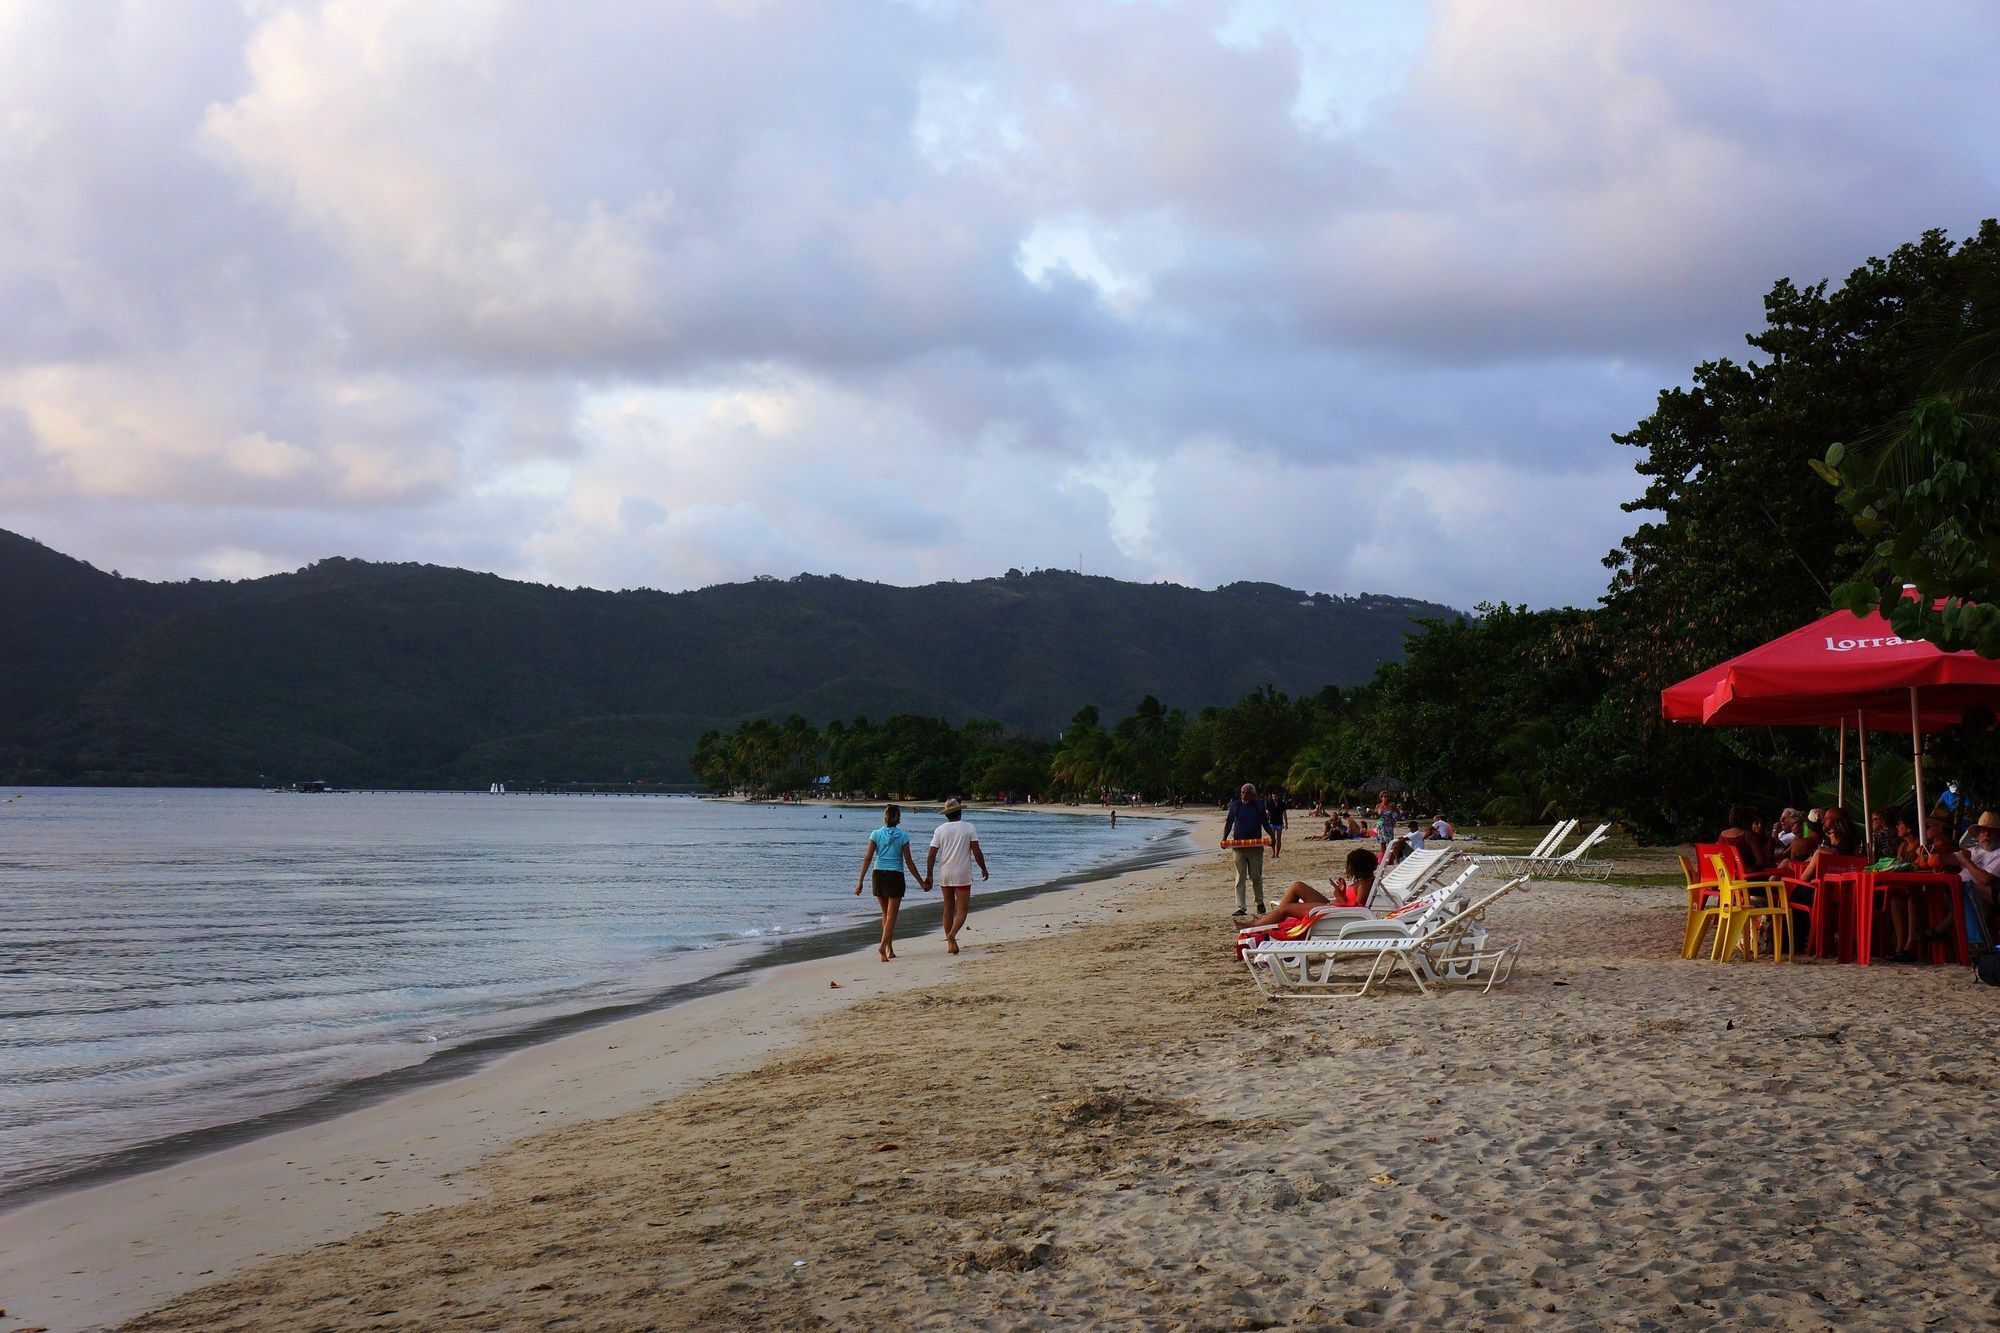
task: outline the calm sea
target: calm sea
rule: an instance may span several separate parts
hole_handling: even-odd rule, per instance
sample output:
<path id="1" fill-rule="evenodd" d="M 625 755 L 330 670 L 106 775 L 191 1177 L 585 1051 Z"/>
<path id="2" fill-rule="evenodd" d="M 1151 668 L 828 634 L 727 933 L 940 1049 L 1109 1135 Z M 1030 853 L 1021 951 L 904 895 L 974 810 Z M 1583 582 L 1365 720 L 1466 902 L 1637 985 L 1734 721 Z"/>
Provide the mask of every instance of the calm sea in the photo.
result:
<path id="1" fill-rule="evenodd" d="M 727 804 L 682 798 L 12 788 L 0 790 L 0 1201 L 151 1164 L 470 1067 L 515 1044 L 713 988 L 773 958 L 857 944 L 874 904 L 851 893 L 873 810 Z M 1007 811 L 976 815 L 997 893 L 1165 858 L 1188 845 L 1177 825 Z M 921 849 L 937 817 L 913 811 L 904 823 Z"/>

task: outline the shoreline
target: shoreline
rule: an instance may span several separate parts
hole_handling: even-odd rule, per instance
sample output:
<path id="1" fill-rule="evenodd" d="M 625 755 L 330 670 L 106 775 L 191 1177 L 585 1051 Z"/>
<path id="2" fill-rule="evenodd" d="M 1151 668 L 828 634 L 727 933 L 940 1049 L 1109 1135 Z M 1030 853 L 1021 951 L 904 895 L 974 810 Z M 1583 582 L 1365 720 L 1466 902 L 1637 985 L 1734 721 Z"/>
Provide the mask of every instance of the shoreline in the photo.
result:
<path id="1" fill-rule="evenodd" d="M 983 947 L 1054 926 L 1052 918 L 1100 909 L 1111 894 L 1200 855 L 1198 843 L 1168 834 L 1159 848 L 975 900 L 972 941 L 959 957 L 901 957 L 887 970 L 873 956 L 874 924 L 858 923 L 782 937 L 714 973 L 644 1000 L 561 1016 L 516 1033 L 467 1044 L 274 1115 L 172 1137 L 40 1186 L 0 1207 L 0 1303 L 9 1315 L 64 1329 L 120 1322 L 188 1288 L 286 1250 L 335 1240 L 383 1219 L 459 1198 L 458 1178 L 491 1153 L 557 1125 L 627 1114 L 798 1041 L 807 1022 L 872 996 L 917 988 L 977 961 Z M 905 913 L 912 950 L 931 937 L 939 905 L 931 901 Z M 1100 809 L 1037 805 L 1029 812 L 1082 816 L 1104 814 Z M 1160 810 L 1143 817 L 1194 827 L 1194 815 Z"/>
<path id="2" fill-rule="evenodd" d="M 763 939 L 733 941 L 684 955 L 688 964 L 703 956 L 715 960 L 713 967 L 646 995 L 546 1015 L 514 1028 L 467 1040 L 409 1063 L 333 1085 L 299 1103 L 247 1118 L 203 1126 L 132 1145 L 17 1189 L 0 1188 L 0 1215 L 79 1190 L 141 1175 L 278 1133 L 319 1123 L 452 1079 L 470 1076 L 515 1052 L 606 1025 L 658 1013 L 701 997 L 741 990 L 767 969 L 872 947 L 878 932 L 873 918 L 792 929 Z M 1023 886 L 986 893 L 982 900 L 996 907 L 1167 864 L 1186 853 L 1141 845 L 1127 854 Z M 921 898 L 907 904 L 902 919 L 913 934 L 934 927 L 941 907 L 936 899 Z"/>
<path id="3" fill-rule="evenodd" d="M 1690 962 L 1678 957 L 1686 895 L 1666 853 L 1626 850 L 1610 884 L 1544 881 L 1497 904 L 1489 925 L 1525 951 L 1507 986 L 1418 996 L 1407 984 L 1366 1001 L 1261 1002 L 1228 949 L 1226 864 L 1206 858 L 1028 905 L 1006 940 L 981 931 L 970 968 L 905 951 L 935 982 L 884 987 L 803 1020 L 805 1039 L 656 1094 L 637 1110 L 539 1133 L 488 1158 L 452 1199 L 219 1279 L 135 1319 L 134 1329 L 659 1327 L 1418 1326 L 1902 1328 L 1977 1321 L 2000 1280 L 2000 1216 L 1990 1206 L 1990 998 L 1957 968 Z M 1330 872 L 1341 845 L 1287 848 L 1281 878 Z"/>

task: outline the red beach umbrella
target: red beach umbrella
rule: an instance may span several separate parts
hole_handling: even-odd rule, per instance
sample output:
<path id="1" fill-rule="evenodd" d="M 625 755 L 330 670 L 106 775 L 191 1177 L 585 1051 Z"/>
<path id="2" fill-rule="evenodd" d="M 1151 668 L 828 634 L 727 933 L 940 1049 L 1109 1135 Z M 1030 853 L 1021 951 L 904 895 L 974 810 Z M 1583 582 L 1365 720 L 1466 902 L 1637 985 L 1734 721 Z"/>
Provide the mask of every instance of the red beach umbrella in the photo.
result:
<path id="1" fill-rule="evenodd" d="M 1917 800 L 1921 811 L 1923 796 L 1919 735 L 1956 723 L 1970 706 L 2000 706 L 2000 663 L 1968 652 L 1945 652 L 1925 641 L 1901 639 L 1881 616 L 1836 612 L 1662 690 L 1662 716 L 1671 721 L 1710 725 L 1835 726 L 1856 725 L 1861 738 L 1865 804 L 1866 800 L 1865 734 L 1869 730 L 1910 729 L 1916 766 Z"/>

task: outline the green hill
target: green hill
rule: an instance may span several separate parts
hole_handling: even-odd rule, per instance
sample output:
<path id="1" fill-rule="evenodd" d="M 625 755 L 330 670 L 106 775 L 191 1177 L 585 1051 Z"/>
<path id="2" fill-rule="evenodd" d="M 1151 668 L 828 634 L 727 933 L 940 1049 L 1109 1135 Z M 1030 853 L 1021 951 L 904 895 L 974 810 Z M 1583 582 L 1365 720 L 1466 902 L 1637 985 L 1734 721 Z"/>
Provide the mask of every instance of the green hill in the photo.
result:
<path id="1" fill-rule="evenodd" d="M 957 720 L 986 715 L 1028 730 L 1052 732 L 1084 702 L 1120 711 L 1147 693 L 1189 708 L 1230 701 L 1266 683 L 1294 693 L 1370 679 L 1379 661 L 1398 658 L 1412 618 L 1456 615 L 1445 606 L 1399 598 L 1310 595 L 1268 584 L 1236 584 L 1213 592 L 1051 572 L 905 588 L 821 575 L 724 585 L 678 594 L 559 589 L 449 568 L 330 559 L 293 573 L 240 582 L 149 583 L 110 575 L 15 534 L 0 538 L 0 781 L 246 783 L 322 777 L 341 785 L 573 781 L 683 781 L 694 736 L 748 717 L 801 713 L 812 720 L 911 712 Z"/>

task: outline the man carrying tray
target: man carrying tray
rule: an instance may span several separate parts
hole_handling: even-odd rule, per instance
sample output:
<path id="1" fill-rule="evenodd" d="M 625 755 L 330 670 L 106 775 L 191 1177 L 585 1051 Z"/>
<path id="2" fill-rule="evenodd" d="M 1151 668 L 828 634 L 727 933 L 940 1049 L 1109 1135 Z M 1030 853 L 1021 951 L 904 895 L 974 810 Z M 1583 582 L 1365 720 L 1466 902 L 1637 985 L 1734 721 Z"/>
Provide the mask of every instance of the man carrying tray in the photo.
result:
<path id="1" fill-rule="evenodd" d="M 1231 850 L 1235 871 L 1235 888 L 1238 901 L 1237 916 L 1248 916 L 1246 889 L 1253 890 L 1257 913 L 1262 916 L 1265 912 L 1262 878 L 1265 846 L 1272 842 L 1267 812 L 1253 785 L 1246 783 L 1240 789 L 1238 798 L 1231 801 L 1226 813 L 1221 846 Z"/>

